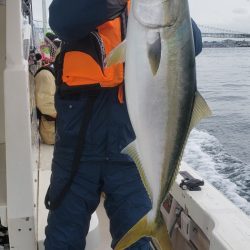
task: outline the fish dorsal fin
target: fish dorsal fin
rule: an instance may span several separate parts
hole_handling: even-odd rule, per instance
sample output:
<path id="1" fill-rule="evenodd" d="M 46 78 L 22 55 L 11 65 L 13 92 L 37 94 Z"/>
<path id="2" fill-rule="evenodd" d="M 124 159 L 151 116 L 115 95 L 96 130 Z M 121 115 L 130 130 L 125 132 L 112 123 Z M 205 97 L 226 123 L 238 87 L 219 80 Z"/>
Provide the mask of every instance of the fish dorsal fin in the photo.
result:
<path id="1" fill-rule="evenodd" d="M 150 64 L 153 75 L 156 75 L 157 72 L 160 64 L 161 56 L 161 37 L 159 32 L 153 31 L 149 31 L 147 35 L 147 51 Z"/>
<path id="2" fill-rule="evenodd" d="M 152 192 L 145 173 L 140 159 L 139 153 L 138 153 L 136 140 L 126 146 L 121 152 L 121 153 L 129 155 L 133 160 L 136 165 L 141 177 L 143 183 L 146 189 L 148 194 L 152 201 Z"/>
<path id="3" fill-rule="evenodd" d="M 126 52 L 126 40 L 125 40 L 122 42 L 115 48 L 109 53 L 105 60 L 105 63 L 107 67 L 109 67 L 115 64 L 117 64 L 125 62 Z"/>
<path id="4" fill-rule="evenodd" d="M 212 115 L 212 113 L 208 105 L 205 100 L 198 91 L 197 91 L 195 95 L 194 107 L 193 108 L 192 116 L 189 128 L 189 132 L 204 118 L 208 117 Z"/>
<path id="5" fill-rule="evenodd" d="M 166 189 L 168 192 L 171 187 L 174 181 L 179 170 L 180 165 L 185 147 L 187 142 L 188 136 L 193 128 L 204 118 L 208 117 L 212 115 L 212 113 L 208 105 L 205 100 L 198 91 L 195 94 L 194 106 L 193 108 L 192 117 L 190 122 L 188 131 L 187 136 L 184 143 L 183 142 L 183 147 L 178 160 L 177 165 L 176 163 L 176 168 L 171 178 L 169 183 L 165 189 Z M 161 200 L 165 198 L 165 196 L 160 198 L 162 199 Z"/>

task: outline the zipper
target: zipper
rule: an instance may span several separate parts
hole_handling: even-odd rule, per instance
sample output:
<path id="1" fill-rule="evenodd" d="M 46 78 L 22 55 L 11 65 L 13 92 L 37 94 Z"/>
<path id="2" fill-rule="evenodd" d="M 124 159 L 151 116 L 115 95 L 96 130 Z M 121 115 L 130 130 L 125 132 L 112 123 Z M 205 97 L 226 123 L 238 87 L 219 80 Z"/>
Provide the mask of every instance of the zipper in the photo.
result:
<path id="1" fill-rule="evenodd" d="M 91 33 L 93 37 L 94 37 L 98 44 L 100 49 L 100 55 L 102 70 L 104 70 L 105 64 L 106 53 L 103 40 L 102 39 L 98 32 L 94 31 L 92 32 Z"/>

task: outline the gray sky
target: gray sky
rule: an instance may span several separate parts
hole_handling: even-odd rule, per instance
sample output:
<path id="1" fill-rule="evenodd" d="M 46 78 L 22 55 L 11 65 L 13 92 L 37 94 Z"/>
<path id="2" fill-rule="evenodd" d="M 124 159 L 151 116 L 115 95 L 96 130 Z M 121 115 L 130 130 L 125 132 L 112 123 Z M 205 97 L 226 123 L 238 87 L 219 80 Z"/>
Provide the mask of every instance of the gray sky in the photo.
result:
<path id="1" fill-rule="evenodd" d="M 250 0 L 189 0 L 190 10 L 191 15 L 197 23 L 201 24 L 206 25 L 229 29 L 233 30 L 246 32 L 250 33 Z"/>
<path id="2" fill-rule="evenodd" d="M 250 0 L 189 0 L 190 10 L 191 15 L 195 21 L 199 24 L 228 29 L 250 33 Z M 41 9 L 41 0 L 33 0 L 35 18 L 41 20 L 42 16 L 38 10 Z M 49 7 L 51 0 L 47 0 Z M 71 3 L 69 0 L 69 4 Z"/>

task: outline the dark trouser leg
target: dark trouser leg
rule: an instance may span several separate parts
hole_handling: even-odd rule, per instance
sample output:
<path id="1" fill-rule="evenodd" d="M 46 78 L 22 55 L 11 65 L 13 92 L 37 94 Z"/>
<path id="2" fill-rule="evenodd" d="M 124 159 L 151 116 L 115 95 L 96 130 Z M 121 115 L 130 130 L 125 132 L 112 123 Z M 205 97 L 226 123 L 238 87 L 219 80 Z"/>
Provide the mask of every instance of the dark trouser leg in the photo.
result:
<path id="1" fill-rule="evenodd" d="M 97 163 L 88 162 L 84 163 L 81 163 L 80 170 L 74 180 L 70 189 L 66 194 L 64 199 L 59 207 L 49 213 L 48 220 L 48 224 L 45 231 L 46 235 L 45 246 L 45 250 L 83 250 L 85 247 L 85 239 L 88 232 L 91 215 L 95 210 L 99 203 L 100 192 L 99 181 L 99 167 Z M 56 164 L 54 159 L 53 170 L 51 180 L 51 189 L 50 193 L 52 200 L 54 196 L 58 195 L 60 189 L 69 175 L 69 171 Z M 64 165 L 65 161 L 60 161 L 61 165 Z"/>
<path id="2" fill-rule="evenodd" d="M 112 244 L 113 249 L 116 244 L 129 229 L 141 218 L 151 209 L 151 202 L 143 185 L 137 169 L 134 163 L 130 162 L 108 162 L 107 166 L 102 169 L 102 174 L 104 182 L 103 190 L 106 194 L 105 207 L 108 216 L 110 220 L 110 231 L 113 239 Z M 151 249 L 149 243 L 149 238 L 143 238 L 130 247 L 129 250 L 147 250 Z"/>

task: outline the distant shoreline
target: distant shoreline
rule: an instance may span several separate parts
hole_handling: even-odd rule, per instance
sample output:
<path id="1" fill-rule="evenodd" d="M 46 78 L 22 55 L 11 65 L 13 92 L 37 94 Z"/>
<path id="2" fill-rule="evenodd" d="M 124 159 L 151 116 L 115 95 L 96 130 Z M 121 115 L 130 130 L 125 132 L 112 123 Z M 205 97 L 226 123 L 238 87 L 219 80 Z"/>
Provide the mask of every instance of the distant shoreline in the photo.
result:
<path id="1" fill-rule="evenodd" d="M 244 41 L 246 40 L 241 41 L 237 41 L 229 39 L 221 41 L 204 41 L 203 44 L 203 48 L 225 48 L 242 47 L 250 47 L 250 41 Z"/>

